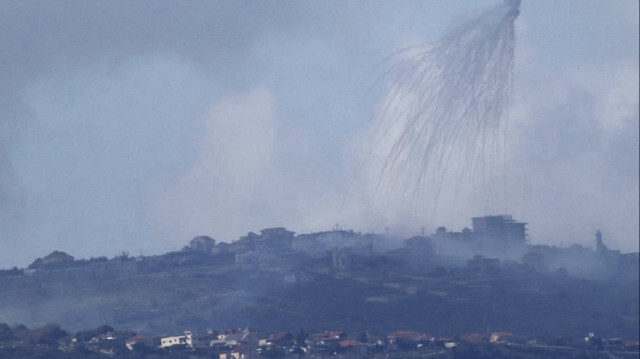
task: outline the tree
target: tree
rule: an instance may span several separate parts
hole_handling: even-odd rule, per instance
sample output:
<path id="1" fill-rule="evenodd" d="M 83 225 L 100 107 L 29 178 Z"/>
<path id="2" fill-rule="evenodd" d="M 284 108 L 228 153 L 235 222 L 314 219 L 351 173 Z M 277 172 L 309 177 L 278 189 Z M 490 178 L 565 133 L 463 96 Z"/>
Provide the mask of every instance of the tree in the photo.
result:
<path id="1" fill-rule="evenodd" d="M 15 337 L 12 330 L 11 329 L 8 324 L 4 323 L 0 323 L 0 341 L 7 341 L 15 339 Z"/>
<path id="2" fill-rule="evenodd" d="M 31 333 L 31 337 L 36 343 L 51 344 L 55 344 L 59 340 L 68 335 L 68 333 L 64 330 L 57 324 L 48 324 L 43 327 L 39 329 L 33 330 Z"/>
<path id="3" fill-rule="evenodd" d="M 103 325 L 95 329 L 89 330 L 83 330 L 76 333 L 75 337 L 79 340 L 84 341 L 86 342 L 99 335 L 114 332 L 114 330 L 111 326 L 107 325 Z"/>
<path id="4" fill-rule="evenodd" d="M 19 324 L 13 328 L 13 333 L 14 335 L 17 339 L 25 341 L 29 340 L 29 339 L 31 332 L 25 325 Z"/>

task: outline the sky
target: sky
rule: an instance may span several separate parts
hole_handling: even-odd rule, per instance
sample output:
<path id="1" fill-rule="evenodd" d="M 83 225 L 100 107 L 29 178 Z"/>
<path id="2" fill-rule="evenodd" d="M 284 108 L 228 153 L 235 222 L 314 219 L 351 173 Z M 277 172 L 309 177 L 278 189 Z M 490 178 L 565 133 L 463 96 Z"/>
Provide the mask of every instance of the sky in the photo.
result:
<path id="1" fill-rule="evenodd" d="M 180 249 L 195 235 L 209 235 L 219 241 L 232 241 L 250 231 L 279 226 L 301 233 L 341 228 L 365 232 L 416 234 L 422 226 L 430 234 L 440 225 L 456 231 L 470 225 L 470 216 L 509 214 L 529 224 L 530 243 L 566 246 L 576 243 L 593 248 L 596 229 L 602 231 L 605 245 L 625 252 L 638 251 L 639 89 L 638 1 L 632 0 L 549 0 L 523 1 L 517 21 L 513 98 L 506 117 L 508 140 L 506 199 L 494 204 L 463 203 L 436 222 L 429 219 L 399 224 L 350 196 L 362 165 L 361 144 L 376 113 L 382 86 L 377 86 L 390 56 L 402 49 L 433 44 L 452 26 L 493 6 L 501 1 L 370 0 L 291 1 L 67 1 L 61 2 L 0 0 L 0 268 L 21 267 L 57 249 L 81 259 L 122 253 L 150 255 Z"/>

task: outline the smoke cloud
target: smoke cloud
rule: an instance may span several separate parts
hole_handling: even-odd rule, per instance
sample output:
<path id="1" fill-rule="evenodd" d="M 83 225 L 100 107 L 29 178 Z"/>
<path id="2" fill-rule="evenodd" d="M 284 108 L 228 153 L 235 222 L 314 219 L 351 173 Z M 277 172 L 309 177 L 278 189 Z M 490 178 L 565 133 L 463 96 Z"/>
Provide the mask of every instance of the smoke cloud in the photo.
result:
<path id="1" fill-rule="evenodd" d="M 205 117 L 202 135 L 198 142 L 200 147 L 196 160 L 177 183 L 159 195 L 154 204 L 154 217 L 159 229 L 158 236 L 170 242 L 177 238 L 188 238 L 196 233 L 210 233 L 228 240 L 235 239 L 248 231 L 247 223 L 267 226 L 271 223 L 269 212 L 256 207 L 269 192 L 259 191 L 267 186 L 269 171 L 274 165 L 274 153 L 277 129 L 277 107 L 274 97 L 266 87 L 258 87 L 245 94 L 220 98 Z"/>

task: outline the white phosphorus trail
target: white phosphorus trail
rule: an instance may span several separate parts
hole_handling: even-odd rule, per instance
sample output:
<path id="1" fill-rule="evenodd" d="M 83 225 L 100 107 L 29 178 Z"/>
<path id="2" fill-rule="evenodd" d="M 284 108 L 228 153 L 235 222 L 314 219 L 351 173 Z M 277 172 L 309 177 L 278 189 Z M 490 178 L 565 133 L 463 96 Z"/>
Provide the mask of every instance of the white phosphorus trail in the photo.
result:
<path id="1" fill-rule="evenodd" d="M 504 168 L 504 117 L 512 90 L 515 40 L 514 21 L 519 14 L 520 0 L 506 0 L 482 14 L 459 25 L 444 35 L 439 42 L 426 49 L 408 49 L 395 56 L 396 60 L 385 76 L 389 81 L 374 124 L 374 142 L 368 165 L 376 206 L 393 208 L 413 206 L 424 215 L 429 211 L 439 211 L 437 202 L 448 201 L 465 191 L 492 191 L 487 187 Z"/>

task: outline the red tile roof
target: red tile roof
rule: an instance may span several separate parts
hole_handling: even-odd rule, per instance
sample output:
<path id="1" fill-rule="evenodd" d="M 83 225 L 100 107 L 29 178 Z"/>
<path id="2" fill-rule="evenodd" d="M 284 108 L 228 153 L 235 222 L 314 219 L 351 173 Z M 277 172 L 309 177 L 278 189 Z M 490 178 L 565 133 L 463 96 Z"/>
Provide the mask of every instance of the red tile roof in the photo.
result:
<path id="1" fill-rule="evenodd" d="M 400 339 L 404 339 L 414 341 L 421 341 L 430 339 L 430 338 L 427 334 L 415 332 L 413 331 L 394 331 L 388 335 L 388 338 L 394 340 Z"/>
<path id="2" fill-rule="evenodd" d="M 349 339 L 347 340 L 343 340 L 338 343 L 340 347 L 344 348 L 353 347 L 359 347 L 366 346 L 366 344 L 364 343 L 362 343 L 356 340 Z"/>

